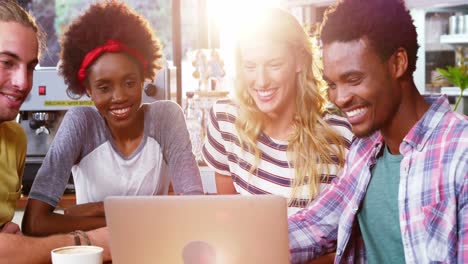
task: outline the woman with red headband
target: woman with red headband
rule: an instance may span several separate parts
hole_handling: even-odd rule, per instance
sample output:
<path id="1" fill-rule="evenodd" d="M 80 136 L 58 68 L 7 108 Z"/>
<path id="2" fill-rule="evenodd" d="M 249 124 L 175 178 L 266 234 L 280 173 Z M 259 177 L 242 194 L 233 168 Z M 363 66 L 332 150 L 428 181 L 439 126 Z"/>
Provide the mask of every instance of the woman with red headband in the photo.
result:
<path id="1" fill-rule="evenodd" d="M 161 57 L 161 45 L 146 21 L 123 3 L 112 1 L 92 5 L 86 13 L 74 21 L 62 38 L 62 47 L 60 71 L 69 87 L 76 94 L 88 94 L 96 107 L 76 107 L 67 112 L 32 186 L 23 221 L 23 232 L 33 235 L 42 235 L 97 228 L 105 225 L 102 201 L 108 195 L 148 195 L 167 194 L 170 181 L 177 194 L 202 194 L 203 190 L 199 171 L 192 152 L 192 148 L 182 112 L 178 105 L 170 101 L 160 101 L 142 105 L 142 90 L 145 79 L 153 79 L 159 67 L 157 63 Z M 64 215 L 53 213 L 68 183 L 70 171 L 73 175 L 78 206 L 64 211 Z"/>

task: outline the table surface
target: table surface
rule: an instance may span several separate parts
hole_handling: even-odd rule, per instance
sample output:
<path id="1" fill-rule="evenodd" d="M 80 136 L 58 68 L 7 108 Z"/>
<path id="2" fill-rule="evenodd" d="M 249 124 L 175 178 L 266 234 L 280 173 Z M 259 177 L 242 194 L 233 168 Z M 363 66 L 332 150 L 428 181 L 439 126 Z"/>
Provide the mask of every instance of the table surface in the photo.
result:
<path id="1" fill-rule="evenodd" d="M 75 194 L 64 194 L 61 199 L 61 200 L 57 206 L 57 209 L 61 209 L 68 208 L 68 207 L 76 205 L 76 198 Z M 20 199 L 17 200 L 16 204 L 16 208 L 19 209 L 23 209 L 25 208 L 27 203 L 28 197 L 27 195 L 21 195 Z M 168 194 L 170 195 L 174 195 L 175 194 L 173 190 L 172 185 L 170 185 L 169 188 Z"/>

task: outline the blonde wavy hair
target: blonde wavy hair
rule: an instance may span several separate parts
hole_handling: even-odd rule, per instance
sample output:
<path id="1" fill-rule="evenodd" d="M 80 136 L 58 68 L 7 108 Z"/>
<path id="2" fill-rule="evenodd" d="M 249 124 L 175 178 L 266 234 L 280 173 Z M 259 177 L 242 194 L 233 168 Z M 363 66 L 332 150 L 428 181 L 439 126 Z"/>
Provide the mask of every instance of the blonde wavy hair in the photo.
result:
<path id="1" fill-rule="evenodd" d="M 255 154 L 255 161 L 250 171 L 251 175 L 255 173 L 261 158 L 261 153 L 257 145 L 257 141 L 262 132 L 264 126 L 263 119 L 263 114 L 256 105 L 254 100 L 249 93 L 242 76 L 242 60 L 239 42 L 244 41 L 254 41 L 265 36 L 269 40 L 286 43 L 291 47 L 291 56 L 296 56 L 296 59 L 303 63 L 302 69 L 296 76 L 297 96 L 295 100 L 296 106 L 294 121 L 294 132 L 289 135 L 287 154 L 290 165 L 294 166 L 295 174 L 290 201 L 292 207 L 301 200 L 303 186 L 308 185 L 309 194 L 308 202 L 312 201 L 320 192 L 319 186 L 323 170 L 330 174 L 330 167 L 334 162 L 333 157 L 337 158 L 339 167 L 343 167 L 345 151 L 344 143 L 340 136 L 323 118 L 326 113 L 326 86 L 321 78 L 321 66 L 313 60 L 315 50 L 309 36 L 295 18 L 287 11 L 277 8 L 270 8 L 254 21 L 245 23 L 238 35 L 238 42 L 236 48 L 236 68 L 238 76 L 235 86 L 235 101 L 239 107 L 239 115 L 235 124 L 243 149 Z"/>

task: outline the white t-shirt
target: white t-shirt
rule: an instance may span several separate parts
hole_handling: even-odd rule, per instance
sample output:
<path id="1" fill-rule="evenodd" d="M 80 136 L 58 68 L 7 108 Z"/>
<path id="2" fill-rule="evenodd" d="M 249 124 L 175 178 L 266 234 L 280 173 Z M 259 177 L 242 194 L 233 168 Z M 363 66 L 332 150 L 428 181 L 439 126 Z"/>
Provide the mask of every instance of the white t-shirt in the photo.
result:
<path id="1" fill-rule="evenodd" d="M 144 195 L 167 194 L 169 184 L 171 180 L 175 192 L 186 194 L 203 194 L 203 189 L 199 169 L 192 153 L 192 148 L 182 112 L 178 105 L 170 101 L 159 101 L 145 105 L 144 134 L 141 143 L 131 155 L 126 157 L 116 148 L 109 130 L 104 120 L 94 107 L 78 107 L 71 109 L 67 112 L 41 167 L 37 174 L 28 197 L 43 201 L 55 207 L 63 194 L 71 172 L 74 178 L 77 204 L 102 201 L 106 196 L 115 195 Z"/>

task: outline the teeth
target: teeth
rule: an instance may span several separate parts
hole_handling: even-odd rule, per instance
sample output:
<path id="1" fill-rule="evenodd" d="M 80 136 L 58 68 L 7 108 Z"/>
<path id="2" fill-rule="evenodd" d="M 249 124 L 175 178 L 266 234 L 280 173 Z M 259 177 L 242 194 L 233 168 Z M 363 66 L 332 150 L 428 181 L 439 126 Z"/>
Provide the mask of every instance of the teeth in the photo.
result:
<path id="1" fill-rule="evenodd" d="M 12 101 L 16 101 L 14 102 L 21 100 L 19 98 L 11 96 L 12 95 L 5 95 L 6 97 Z"/>
<path id="2" fill-rule="evenodd" d="M 366 108 L 360 108 L 358 109 L 357 109 L 347 112 L 346 113 L 348 117 L 353 117 L 362 113 L 366 111 Z"/>
<path id="3" fill-rule="evenodd" d="M 275 90 L 271 89 L 269 90 L 257 90 L 257 93 L 262 97 L 267 97 L 273 94 Z"/>
<path id="4" fill-rule="evenodd" d="M 114 109 L 110 111 L 114 114 L 121 115 L 126 113 L 130 111 L 130 108 L 125 108 L 121 109 Z"/>

